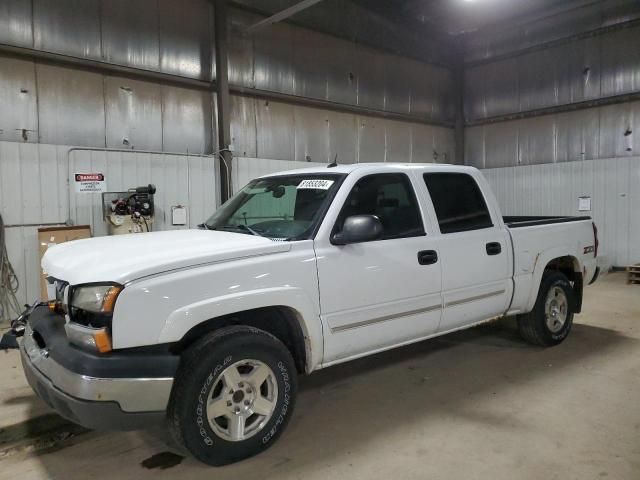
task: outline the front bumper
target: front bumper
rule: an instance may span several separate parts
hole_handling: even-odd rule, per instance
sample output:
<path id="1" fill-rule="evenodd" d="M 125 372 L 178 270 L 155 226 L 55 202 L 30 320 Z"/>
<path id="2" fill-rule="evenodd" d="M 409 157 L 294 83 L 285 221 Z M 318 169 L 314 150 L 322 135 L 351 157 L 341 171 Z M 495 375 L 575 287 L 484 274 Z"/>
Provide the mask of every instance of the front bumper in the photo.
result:
<path id="1" fill-rule="evenodd" d="M 163 421 L 173 382 L 173 378 L 179 359 L 165 351 L 156 348 L 117 352 L 109 354 L 93 354 L 79 349 L 68 342 L 64 333 L 64 318 L 48 311 L 47 307 L 39 307 L 31 314 L 20 349 L 22 362 L 27 380 L 37 395 L 65 418 L 89 428 L 100 430 L 130 430 L 142 428 Z"/>

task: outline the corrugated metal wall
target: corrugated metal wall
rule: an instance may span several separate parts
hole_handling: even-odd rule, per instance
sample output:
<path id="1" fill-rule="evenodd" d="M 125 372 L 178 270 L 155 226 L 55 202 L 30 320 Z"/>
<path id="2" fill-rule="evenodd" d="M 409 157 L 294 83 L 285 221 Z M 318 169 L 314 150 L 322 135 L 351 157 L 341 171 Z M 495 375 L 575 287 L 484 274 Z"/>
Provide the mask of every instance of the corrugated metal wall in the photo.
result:
<path id="1" fill-rule="evenodd" d="M 210 0 L 57 0 L 0 0 L 0 46 L 24 48 L 22 53 L 0 54 L 0 208 L 7 224 L 22 225 L 72 221 L 92 224 L 95 234 L 106 233 L 99 216 L 99 202 L 89 197 L 67 199 L 66 153 L 70 146 L 159 151 L 195 154 L 211 153 L 217 147 L 215 93 L 210 84 L 215 78 L 213 10 Z M 338 154 L 339 162 L 432 160 L 453 161 L 453 130 L 428 124 L 451 124 L 451 72 L 446 68 L 423 63 L 415 58 L 431 58 L 412 35 L 404 32 L 391 39 L 390 25 L 381 26 L 388 41 L 377 44 L 382 50 L 363 45 L 372 38 L 370 25 L 382 25 L 379 20 L 358 16 L 361 35 L 336 37 L 284 22 L 265 29 L 252 38 L 239 30 L 264 17 L 236 8 L 231 8 L 230 83 L 235 86 L 294 96 L 291 104 L 232 95 L 232 131 L 235 150 L 240 156 L 324 162 Z M 210 160 L 138 153 L 73 152 L 71 166 L 108 171 L 110 189 L 156 182 L 161 210 L 174 203 L 189 204 L 191 224 L 200 223 L 212 207 L 216 171 Z M 36 226 L 10 227 L 10 256 L 22 282 L 21 301 L 32 298 L 37 292 L 37 261 Z M 296 96 L 327 101 L 339 106 L 359 107 L 408 116 L 409 122 L 294 105 Z M 333 11 L 326 14 L 327 32 L 339 34 L 352 18 L 336 25 Z M 394 55 L 394 51 L 411 52 L 411 58 Z M 443 50 L 430 46 L 429 51 L 442 55 Z M 49 54 L 64 55 L 65 63 Z M 155 227 L 166 228 L 162 220 Z"/>
<path id="2" fill-rule="evenodd" d="M 612 265 L 619 266 L 640 262 L 640 160 L 639 155 L 628 158 L 610 158 L 566 163 L 487 169 L 483 173 L 491 185 L 504 215 L 591 215 L 598 226 L 600 243 L 599 264 L 604 267 Z M 591 196 L 591 212 L 581 212 L 577 209 L 580 196 Z"/>
<path id="3" fill-rule="evenodd" d="M 494 123 L 467 128 L 465 134 L 465 163 L 480 168 L 490 168 L 547 163 L 555 163 L 603 158 L 636 156 L 640 150 L 640 102 L 631 102 L 518 120 Z"/>
<path id="4" fill-rule="evenodd" d="M 600 228 L 604 253 L 609 263 L 618 266 L 640 261 L 639 171 L 640 135 L 640 28 L 640 3 L 615 0 L 604 0 L 555 17 L 548 17 L 494 34 L 479 34 L 470 41 L 466 56 L 464 115 L 468 126 L 465 130 L 465 163 L 485 170 L 505 213 L 516 215 L 577 215 L 577 196 L 588 195 L 593 197 L 593 215 Z M 593 34 L 583 33 L 600 28 Z"/>
<path id="5" fill-rule="evenodd" d="M 44 64 L 30 60 L 0 56 L 0 128 L 0 141 L 11 141 L 150 150 L 161 150 L 200 154 L 211 152 L 215 139 L 212 119 L 214 106 L 210 92 L 102 74 L 71 68 Z"/>
<path id="6" fill-rule="evenodd" d="M 158 187 L 155 199 L 156 210 L 154 230 L 185 228 L 171 225 L 171 205 L 187 205 L 189 226 L 194 227 L 206 219 L 215 209 L 217 203 L 216 170 L 217 161 L 211 157 L 130 152 L 90 151 L 59 145 L 7 142 L 0 142 L 0 212 L 6 225 L 9 256 L 20 280 L 19 302 L 32 301 L 39 293 L 39 259 L 37 237 L 37 224 L 63 224 L 69 220 L 74 224 L 90 224 L 94 235 L 106 235 L 106 226 L 101 219 L 101 194 L 78 194 L 69 189 L 74 173 L 88 173 L 97 172 L 105 174 L 108 191 L 122 191 L 132 187 L 153 183 Z"/>
<path id="7" fill-rule="evenodd" d="M 640 92 L 640 25 L 591 37 L 578 39 L 572 42 L 470 67 L 465 70 L 465 118 L 470 122 L 501 115 L 522 112 L 631 93 Z"/>
<path id="8" fill-rule="evenodd" d="M 410 162 L 453 162 L 455 157 L 453 129 L 416 123 L 411 123 L 326 110 L 246 97 L 232 96 L 232 113 L 231 134 L 237 156 L 290 160 L 327 162 L 337 155 L 340 163 L 389 161 Z"/>

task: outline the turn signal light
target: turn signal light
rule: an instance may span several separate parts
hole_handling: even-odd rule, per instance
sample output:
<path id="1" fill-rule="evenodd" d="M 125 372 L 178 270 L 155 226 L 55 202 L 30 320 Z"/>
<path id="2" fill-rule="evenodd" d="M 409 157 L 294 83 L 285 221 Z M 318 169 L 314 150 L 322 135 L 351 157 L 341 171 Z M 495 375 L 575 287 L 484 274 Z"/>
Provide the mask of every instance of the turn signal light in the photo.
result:
<path id="1" fill-rule="evenodd" d="M 63 314 L 64 310 L 61 302 L 54 300 L 50 300 L 48 303 L 48 307 L 51 312 L 59 314 Z"/>
<path id="2" fill-rule="evenodd" d="M 98 352 L 102 353 L 106 353 L 112 350 L 112 346 L 110 337 L 108 333 L 104 328 L 95 332 L 93 336 L 94 336 L 95 345 Z"/>

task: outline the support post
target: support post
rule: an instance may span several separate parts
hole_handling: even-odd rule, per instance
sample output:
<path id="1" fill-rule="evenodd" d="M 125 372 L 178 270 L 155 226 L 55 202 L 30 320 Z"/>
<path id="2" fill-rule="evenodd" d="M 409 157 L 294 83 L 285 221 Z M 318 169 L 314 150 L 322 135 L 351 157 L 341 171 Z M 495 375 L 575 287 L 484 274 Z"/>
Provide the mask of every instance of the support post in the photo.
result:
<path id="1" fill-rule="evenodd" d="M 217 110 L 218 149 L 221 150 L 220 171 L 221 200 L 223 204 L 231 195 L 230 186 L 232 153 L 228 150 L 231 144 L 230 121 L 230 103 L 228 73 L 228 15 L 227 0 L 214 0 L 214 26 L 215 48 L 216 79 L 215 84 L 216 88 Z"/>

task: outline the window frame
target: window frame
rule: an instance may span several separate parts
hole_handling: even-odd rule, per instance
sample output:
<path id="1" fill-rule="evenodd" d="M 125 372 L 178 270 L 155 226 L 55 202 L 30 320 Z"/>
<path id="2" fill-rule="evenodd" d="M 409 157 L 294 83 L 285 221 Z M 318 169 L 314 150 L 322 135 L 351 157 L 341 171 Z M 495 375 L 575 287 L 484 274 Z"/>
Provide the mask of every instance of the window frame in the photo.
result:
<path id="1" fill-rule="evenodd" d="M 382 173 L 373 173 L 364 175 L 356 180 L 350 188 L 336 217 L 329 236 L 331 237 L 338 232 L 339 225 L 343 220 L 342 216 L 353 189 L 362 181 L 371 177 L 386 176 L 394 176 L 401 177 L 405 187 L 409 187 L 408 196 L 409 202 L 413 201 L 417 211 L 420 224 L 420 231 L 414 234 L 409 235 L 395 236 L 386 238 L 382 237 L 378 239 L 365 242 L 357 242 L 360 243 L 367 243 L 375 241 L 381 241 L 396 240 L 406 238 L 422 237 L 427 235 L 422 207 L 417 194 L 416 188 L 410 176 L 403 172 L 384 172 Z"/>
<path id="2" fill-rule="evenodd" d="M 422 175 L 422 179 L 428 194 L 430 201 L 432 205 L 438 229 L 441 235 L 449 235 L 459 233 L 485 230 L 493 228 L 496 228 L 496 223 L 483 190 L 475 177 L 469 173 L 465 172 L 453 171 L 437 172 L 433 171 L 431 172 L 424 172 Z M 472 228 L 466 228 L 448 232 L 443 232 L 440 223 L 435 202 L 427 183 L 427 176 L 437 176 L 439 175 L 451 175 L 464 176 L 470 179 L 482 199 L 490 224 L 485 226 Z"/>

